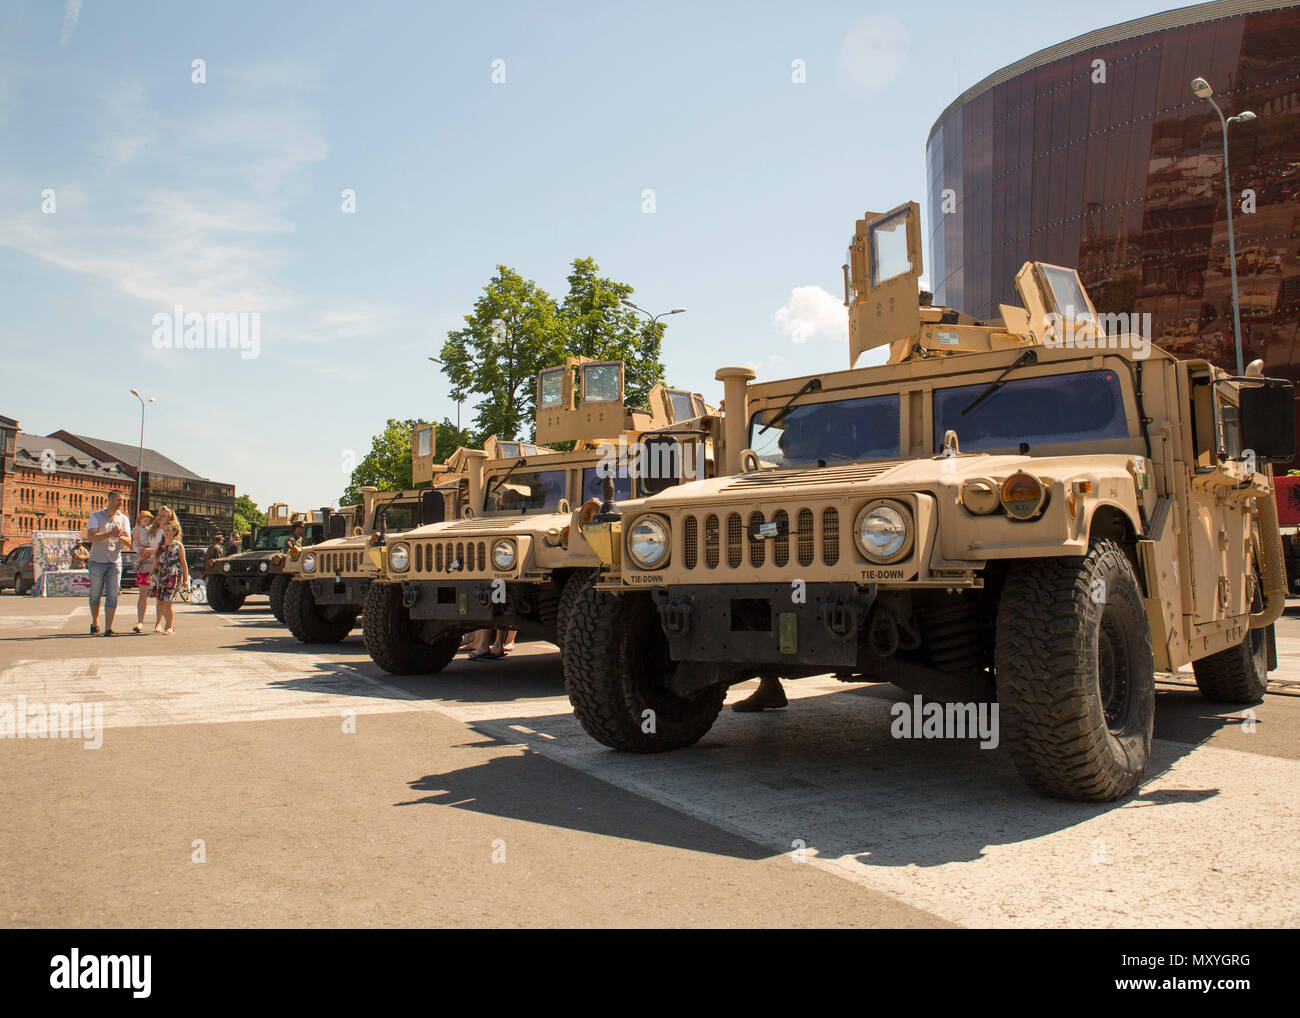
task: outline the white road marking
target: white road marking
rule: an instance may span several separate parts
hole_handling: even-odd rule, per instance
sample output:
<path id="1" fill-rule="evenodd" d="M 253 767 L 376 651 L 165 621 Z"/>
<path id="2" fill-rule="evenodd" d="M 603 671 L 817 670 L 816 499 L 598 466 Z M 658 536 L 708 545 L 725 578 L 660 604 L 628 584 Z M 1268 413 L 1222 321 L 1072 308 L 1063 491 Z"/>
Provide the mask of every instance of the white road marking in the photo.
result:
<path id="1" fill-rule="evenodd" d="M 360 673 L 350 666 L 311 653 L 280 653 L 253 652 L 20 662 L 0 673 L 0 702 L 13 702 L 21 693 L 31 702 L 69 702 L 104 701 L 104 728 L 147 725 L 217 723 L 340 715 L 347 708 L 360 714 L 420 710 L 418 697 Z"/>

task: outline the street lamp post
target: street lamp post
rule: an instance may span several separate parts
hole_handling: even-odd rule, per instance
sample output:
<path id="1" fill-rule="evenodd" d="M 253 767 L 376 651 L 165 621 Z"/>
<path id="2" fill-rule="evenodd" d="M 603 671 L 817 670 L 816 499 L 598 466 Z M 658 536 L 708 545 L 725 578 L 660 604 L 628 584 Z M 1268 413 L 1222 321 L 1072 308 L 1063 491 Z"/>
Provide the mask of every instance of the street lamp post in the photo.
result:
<path id="1" fill-rule="evenodd" d="M 459 431 L 461 427 L 461 410 L 462 400 L 457 400 L 457 430 Z M 445 367 L 444 363 L 440 358 L 429 356 L 428 360 Z"/>
<path id="2" fill-rule="evenodd" d="M 129 391 L 141 402 L 141 418 L 140 437 L 137 462 L 137 471 L 135 501 L 135 512 L 132 519 L 138 518 L 142 509 L 141 502 L 141 486 L 142 460 L 146 399 L 134 387 Z M 148 397 L 147 403 L 155 403 L 155 397 Z"/>
<path id="3" fill-rule="evenodd" d="M 1257 119 L 1255 112 L 1247 111 L 1227 118 L 1213 98 L 1213 87 L 1203 78 L 1198 77 L 1190 83 L 1195 96 L 1207 100 L 1218 115 L 1221 122 L 1223 139 L 1225 192 L 1226 196 L 1231 286 L 1237 370 L 1238 377 L 1244 375 L 1243 349 L 1240 322 L 1238 286 L 1237 280 L 1233 218 L 1233 198 L 1229 174 L 1228 124 L 1235 122 L 1249 123 Z"/>
<path id="4" fill-rule="evenodd" d="M 653 324 L 657 324 L 659 318 L 676 314 L 683 313 L 687 310 L 683 307 L 677 307 L 657 315 L 653 315 L 627 298 L 623 298 L 619 301 L 624 305 L 645 315 L 651 320 Z"/>

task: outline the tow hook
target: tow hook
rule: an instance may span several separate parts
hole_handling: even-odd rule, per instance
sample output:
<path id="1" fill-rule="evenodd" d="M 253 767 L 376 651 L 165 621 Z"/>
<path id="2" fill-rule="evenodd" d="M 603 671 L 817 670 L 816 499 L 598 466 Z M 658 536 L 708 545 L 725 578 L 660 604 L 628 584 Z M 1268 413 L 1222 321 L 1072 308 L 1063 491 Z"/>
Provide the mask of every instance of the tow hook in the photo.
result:
<path id="1" fill-rule="evenodd" d="M 865 616 L 865 609 L 853 595 L 841 593 L 822 606 L 821 620 L 828 633 L 837 640 L 846 641 L 856 634 Z"/>
<path id="2" fill-rule="evenodd" d="M 412 608 L 418 600 L 420 595 L 419 588 L 413 585 L 408 585 L 403 587 L 402 602 L 404 607 L 408 609 Z"/>
<path id="3" fill-rule="evenodd" d="M 653 596 L 664 630 L 669 636 L 679 636 L 685 634 L 690 628 L 693 606 L 690 598 L 673 598 L 668 591 L 655 590 Z"/>

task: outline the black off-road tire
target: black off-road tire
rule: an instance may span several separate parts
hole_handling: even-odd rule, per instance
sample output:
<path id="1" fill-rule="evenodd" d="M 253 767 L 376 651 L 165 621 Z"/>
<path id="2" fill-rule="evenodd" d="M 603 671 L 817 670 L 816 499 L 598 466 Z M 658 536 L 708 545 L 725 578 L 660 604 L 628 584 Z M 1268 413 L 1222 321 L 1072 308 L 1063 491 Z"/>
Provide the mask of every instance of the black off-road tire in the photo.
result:
<path id="1" fill-rule="evenodd" d="M 282 624 L 286 622 L 284 600 L 286 590 L 292 578 L 288 575 L 281 573 L 273 577 L 270 583 L 268 594 L 271 610 L 276 620 Z"/>
<path id="2" fill-rule="evenodd" d="M 423 642 L 413 633 L 408 609 L 402 604 L 402 587 L 398 584 L 376 581 L 368 589 L 363 611 L 363 634 L 365 645 L 372 659 L 384 670 L 396 675 L 430 674 L 441 672 L 454 658 L 460 643 L 460 633 L 452 631 L 445 632 L 432 644 Z"/>
<path id="3" fill-rule="evenodd" d="M 709 731 L 721 709 L 726 693 L 726 686 L 711 687 L 690 698 L 682 698 L 662 685 L 663 676 L 673 667 L 656 609 L 647 594 L 614 595 L 594 589 L 594 576 L 584 576 L 569 602 L 568 631 L 562 647 L 566 690 L 579 722 L 594 739 L 609 747 L 627 752 L 656 753 L 693 745 Z M 646 731 L 652 721 L 654 731 Z"/>
<path id="4" fill-rule="evenodd" d="M 995 662 L 1001 733 L 1019 773 L 1034 789 L 1053 797 L 1081 801 L 1111 801 L 1127 794 L 1140 784 L 1150 755 L 1154 710 L 1154 668 L 1145 605 L 1131 565 L 1120 546 L 1112 540 L 1092 540 L 1087 556 L 1025 561 L 1010 569 L 998 607 Z"/>
<path id="5" fill-rule="evenodd" d="M 1269 627 L 1250 630 L 1242 643 L 1193 662 L 1193 669 L 1198 688 L 1204 698 L 1212 702 L 1240 704 L 1257 703 L 1262 700 L 1267 687 L 1267 654 Z"/>
<path id="6" fill-rule="evenodd" d="M 208 574 L 205 578 L 205 584 L 208 606 L 220 613 L 226 613 L 237 612 L 244 604 L 245 596 L 241 594 L 232 594 L 227 588 L 224 576 L 220 574 Z"/>
<path id="7" fill-rule="evenodd" d="M 593 574 L 580 570 L 569 575 L 561 588 L 556 608 L 555 637 L 556 646 L 560 648 L 563 661 L 563 651 L 568 639 L 568 632 L 575 602 L 581 595 L 584 586 Z"/>
<path id="8" fill-rule="evenodd" d="M 311 594 L 310 581 L 292 581 L 283 595 L 285 622 L 293 636 L 301 642 L 311 644 L 338 643 L 348 636 L 355 624 L 358 616 L 356 612 L 346 606 L 319 606 Z"/>

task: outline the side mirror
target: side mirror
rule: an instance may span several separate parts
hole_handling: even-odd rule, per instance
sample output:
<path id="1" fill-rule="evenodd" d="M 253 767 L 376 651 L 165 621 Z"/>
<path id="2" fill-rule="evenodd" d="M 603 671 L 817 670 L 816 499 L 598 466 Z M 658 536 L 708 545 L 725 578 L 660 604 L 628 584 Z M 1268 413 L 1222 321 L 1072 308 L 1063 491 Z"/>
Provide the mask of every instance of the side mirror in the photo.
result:
<path id="1" fill-rule="evenodd" d="M 340 514 L 335 513 L 329 516 L 328 535 L 330 540 L 336 540 L 346 537 L 347 533 L 347 518 Z"/>
<path id="2" fill-rule="evenodd" d="M 445 502 L 441 492 L 436 489 L 431 488 L 422 490 L 420 497 L 420 517 L 421 525 L 425 525 L 444 522 L 445 516 Z"/>
<path id="3" fill-rule="evenodd" d="M 246 552 L 252 550 L 253 539 L 252 532 L 241 534 L 241 549 Z"/>
<path id="4" fill-rule="evenodd" d="M 1294 389 L 1291 383 L 1281 380 L 1269 379 L 1263 384 L 1243 384 L 1239 391 L 1239 422 L 1241 437 L 1241 447 L 1244 453 L 1252 453 L 1259 464 L 1288 462 L 1295 458 L 1296 450 Z"/>

